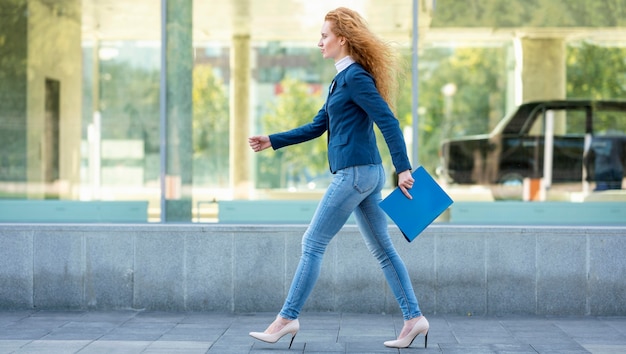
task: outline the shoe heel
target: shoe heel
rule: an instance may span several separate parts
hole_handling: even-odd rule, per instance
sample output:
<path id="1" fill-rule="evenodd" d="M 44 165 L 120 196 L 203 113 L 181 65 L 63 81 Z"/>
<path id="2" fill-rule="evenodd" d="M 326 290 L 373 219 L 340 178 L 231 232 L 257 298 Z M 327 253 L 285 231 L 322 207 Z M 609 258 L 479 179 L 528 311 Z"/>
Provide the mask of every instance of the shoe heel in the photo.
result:
<path id="1" fill-rule="evenodd" d="M 288 349 L 290 349 L 292 345 L 294 340 L 297 333 L 293 334 L 289 345 Z"/>
<path id="2" fill-rule="evenodd" d="M 425 337 L 425 349 L 427 348 L 428 334 L 428 332 L 426 332 Z"/>

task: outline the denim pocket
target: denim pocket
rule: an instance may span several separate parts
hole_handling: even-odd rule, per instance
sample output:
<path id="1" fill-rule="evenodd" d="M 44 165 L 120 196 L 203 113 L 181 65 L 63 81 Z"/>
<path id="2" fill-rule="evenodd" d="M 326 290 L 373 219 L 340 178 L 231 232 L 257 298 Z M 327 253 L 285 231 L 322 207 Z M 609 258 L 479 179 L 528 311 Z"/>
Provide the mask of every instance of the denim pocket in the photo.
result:
<path id="1" fill-rule="evenodd" d="M 378 165 L 361 165 L 352 167 L 353 171 L 353 185 L 355 190 L 362 194 L 367 193 L 371 191 L 378 186 L 380 178 L 379 170 L 380 166 Z"/>

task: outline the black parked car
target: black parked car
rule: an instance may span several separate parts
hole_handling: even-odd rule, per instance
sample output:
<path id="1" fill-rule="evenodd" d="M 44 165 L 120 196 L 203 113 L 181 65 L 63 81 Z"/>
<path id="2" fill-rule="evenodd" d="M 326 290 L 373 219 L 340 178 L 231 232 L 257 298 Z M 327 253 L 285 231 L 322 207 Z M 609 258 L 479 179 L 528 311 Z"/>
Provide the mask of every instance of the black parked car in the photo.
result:
<path id="1" fill-rule="evenodd" d="M 520 106 L 511 114 L 503 119 L 489 134 L 450 139 L 442 142 L 441 151 L 441 165 L 437 172 L 450 183 L 492 185 L 521 185 L 524 178 L 541 178 L 544 174 L 544 153 L 546 138 L 545 134 L 547 117 L 553 117 L 553 154 L 552 183 L 579 182 L 586 180 L 595 183 L 595 189 L 621 189 L 626 161 L 626 101 L 562 100 L 551 100 L 525 103 Z"/>

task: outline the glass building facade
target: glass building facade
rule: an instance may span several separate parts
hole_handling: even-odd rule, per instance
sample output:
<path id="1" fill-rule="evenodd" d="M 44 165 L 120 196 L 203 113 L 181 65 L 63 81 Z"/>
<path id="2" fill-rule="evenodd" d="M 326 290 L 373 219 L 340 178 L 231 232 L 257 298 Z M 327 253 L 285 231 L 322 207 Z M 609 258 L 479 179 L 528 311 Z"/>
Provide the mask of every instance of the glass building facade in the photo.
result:
<path id="1" fill-rule="evenodd" d="M 9 202 L 23 201 L 35 206 L 53 205 L 57 209 L 78 201 L 87 215 L 87 205 L 99 202 L 120 202 L 99 213 L 120 213 L 119 205 L 139 202 L 141 218 L 151 222 L 219 222 L 219 202 L 243 200 L 317 200 L 331 179 L 326 160 L 325 138 L 285 149 L 254 154 L 247 145 L 248 135 L 283 131 L 308 122 L 323 104 L 327 86 L 336 72 L 332 62 L 322 60 L 317 44 L 325 13 L 338 6 L 352 7 L 366 18 L 374 32 L 395 44 L 407 65 L 395 111 L 403 127 L 413 163 L 425 166 L 456 200 L 482 201 L 523 200 L 528 177 L 514 180 L 474 178 L 462 185 L 442 173 L 442 142 L 493 131 L 500 120 L 526 101 L 578 98 L 616 100 L 626 96 L 625 1 L 539 1 L 534 7 L 523 1 L 392 1 L 214 0 L 0 0 L 0 213 L 16 212 Z M 559 190 L 557 183 L 544 198 L 581 202 L 595 187 L 582 177 Z M 388 191 L 394 187 L 393 169 L 383 139 L 379 140 L 388 176 Z M 626 136 L 626 114 L 616 109 L 614 131 Z M 621 140 L 617 139 L 614 166 L 624 162 Z M 0 217 L 0 221 L 39 220 L 28 215 L 15 219 Z M 560 135 L 566 125 L 557 123 L 553 136 Z M 591 133 L 579 122 L 575 134 Z M 623 165 L 618 188 L 622 190 Z"/>

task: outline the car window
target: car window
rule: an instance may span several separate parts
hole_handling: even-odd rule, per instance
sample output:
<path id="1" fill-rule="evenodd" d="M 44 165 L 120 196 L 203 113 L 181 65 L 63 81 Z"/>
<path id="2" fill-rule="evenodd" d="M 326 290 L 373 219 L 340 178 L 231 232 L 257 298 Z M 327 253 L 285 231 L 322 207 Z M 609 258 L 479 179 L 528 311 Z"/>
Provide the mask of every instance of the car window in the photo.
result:
<path id="1" fill-rule="evenodd" d="M 583 136 L 585 133 L 585 126 L 587 114 L 587 111 L 583 109 L 576 109 L 574 110 L 563 110 L 562 112 L 565 116 L 562 118 L 564 119 L 561 123 L 563 127 L 563 135 L 572 135 Z"/>
<path id="2" fill-rule="evenodd" d="M 610 110 L 598 110 L 594 111 L 593 128 L 594 135 L 613 136 L 621 136 L 626 135 L 626 111 Z"/>
<path id="3" fill-rule="evenodd" d="M 568 109 L 553 109 L 537 112 L 529 131 L 529 136 L 544 136 L 545 128 L 546 115 L 550 114 L 554 114 L 554 132 L 555 136 L 563 136 L 568 135 L 581 136 L 585 134 L 585 130 L 586 110 L 577 108 L 575 109 L 570 108 Z"/>

